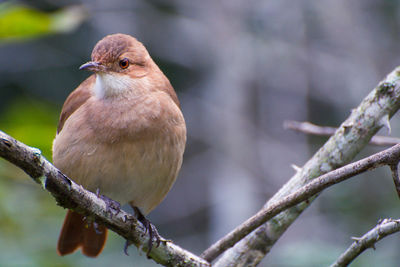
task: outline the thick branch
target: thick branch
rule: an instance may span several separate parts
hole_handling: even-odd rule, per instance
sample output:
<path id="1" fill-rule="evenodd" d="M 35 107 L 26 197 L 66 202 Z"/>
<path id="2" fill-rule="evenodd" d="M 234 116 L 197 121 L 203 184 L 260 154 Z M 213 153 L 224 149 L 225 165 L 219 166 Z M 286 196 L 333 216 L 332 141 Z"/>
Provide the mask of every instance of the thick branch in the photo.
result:
<path id="1" fill-rule="evenodd" d="M 21 168 L 46 190 L 50 192 L 57 201 L 60 206 L 74 210 L 94 218 L 98 222 L 102 223 L 115 232 L 131 242 L 138 247 L 141 247 L 143 251 L 147 252 L 148 236 L 145 229 L 141 223 L 137 221 L 135 217 L 123 211 L 107 210 L 105 201 L 98 197 L 93 193 L 85 189 L 71 180 L 63 174 L 41 155 L 40 150 L 29 147 L 0 131 L 0 156 Z M 165 266 L 211 266 L 208 262 L 170 242 L 162 242 L 158 248 L 155 243 L 149 256 L 159 263 Z"/>
<path id="2" fill-rule="evenodd" d="M 228 248 L 231 247 L 251 232 L 271 218 L 283 211 L 295 205 L 307 200 L 330 186 L 338 183 L 362 173 L 376 168 L 383 165 L 396 166 L 400 158 L 400 143 L 388 149 L 363 159 L 330 172 L 315 179 L 306 185 L 298 189 L 294 192 L 262 209 L 255 215 L 251 217 L 204 252 L 201 256 L 205 259 L 211 262 Z"/>
<path id="3" fill-rule="evenodd" d="M 265 204 L 265 208 L 270 206 L 316 177 L 349 163 L 357 154 L 369 141 L 374 134 L 382 127 L 388 124 L 388 120 L 400 108 L 400 88 L 398 83 L 400 78 L 400 68 L 398 67 L 385 78 L 362 102 L 356 109 L 352 110 L 350 117 L 341 125 L 335 133 L 317 153 Z M 282 212 L 255 230 L 239 242 L 232 248 L 225 252 L 222 256 L 213 266 L 242 266 L 251 262 L 251 266 L 256 266 L 265 256 L 280 237 L 310 203 L 315 198 L 310 198 L 309 201 L 302 202 L 296 206 Z"/>
<path id="4" fill-rule="evenodd" d="M 379 223 L 375 227 L 360 238 L 352 238 L 356 240 L 337 260 L 337 261 L 332 264 L 331 267 L 336 267 L 347 266 L 358 256 L 364 251 L 369 248 L 373 248 L 375 249 L 374 245 L 379 241 L 385 237 L 389 235 L 400 231 L 400 219 L 395 220 L 391 219 L 385 219 Z"/>
<path id="5" fill-rule="evenodd" d="M 336 133 L 337 128 L 324 126 L 320 126 L 313 124 L 309 122 L 301 122 L 288 120 L 283 123 L 284 128 L 313 135 L 326 136 L 330 136 Z M 380 136 L 376 135 L 371 138 L 369 144 L 373 145 L 382 146 L 392 146 L 396 144 L 400 143 L 400 138 L 393 137 L 387 136 Z"/>

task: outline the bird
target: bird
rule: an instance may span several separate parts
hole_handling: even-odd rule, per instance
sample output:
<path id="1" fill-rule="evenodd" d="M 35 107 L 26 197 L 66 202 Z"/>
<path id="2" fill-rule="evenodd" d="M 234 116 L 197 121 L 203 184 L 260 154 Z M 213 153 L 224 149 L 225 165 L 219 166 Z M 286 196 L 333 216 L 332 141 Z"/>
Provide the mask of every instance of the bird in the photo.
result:
<path id="1" fill-rule="evenodd" d="M 159 236 L 145 216 L 161 203 L 173 185 L 181 168 L 186 142 L 186 125 L 177 96 L 170 82 L 150 56 L 144 45 L 135 38 L 126 34 L 117 33 L 105 36 L 94 46 L 90 61 L 80 66 L 81 70 L 94 72 L 76 88 L 67 98 L 63 105 L 52 149 L 53 164 L 64 174 L 88 190 L 99 193 L 123 205 L 128 204 L 132 206 L 138 219 L 142 221 L 150 234 L 149 251 L 154 233 Z M 91 223 L 84 215 L 68 209 L 60 234 L 57 246 L 57 253 L 63 256 L 74 252 L 80 248 L 83 254 L 89 257 L 97 257 L 103 249 L 107 238 L 107 227 L 96 223 Z"/>

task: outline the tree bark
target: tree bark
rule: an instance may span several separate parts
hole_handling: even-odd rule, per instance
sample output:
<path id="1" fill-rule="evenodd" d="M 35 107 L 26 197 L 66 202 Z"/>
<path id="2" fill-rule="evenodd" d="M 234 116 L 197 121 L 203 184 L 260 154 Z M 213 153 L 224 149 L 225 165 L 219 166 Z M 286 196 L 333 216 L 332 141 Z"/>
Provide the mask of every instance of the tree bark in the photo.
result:
<path id="1" fill-rule="evenodd" d="M 390 127 L 389 120 L 400 107 L 400 88 L 399 84 L 400 74 L 400 67 L 397 67 L 382 81 L 372 91 L 351 114 L 347 120 L 343 122 L 336 132 L 314 156 L 265 204 L 266 208 L 272 205 L 287 195 L 293 192 L 313 179 L 325 173 L 349 163 L 365 146 L 376 132 L 384 126 Z M 314 198 L 308 200 L 279 214 L 265 224 L 261 226 L 235 245 L 234 247 L 226 251 L 222 256 L 213 266 L 255 266 L 261 261 L 284 232 L 310 204 Z"/>
<path id="2" fill-rule="evenodd" d="M 148 235 L 144 226 L 132 215 L 122 210 L 110 208 L 103 199 L 74 182 L 61 172 L 42 156 L 40 150 L 27 146 L 4 133 L 0 130 L 0 157 L 4 158 L 22 169 L 46 190 L 50 192 L 56 200 L 59 205 L 65 208 L 71 209 L 93 219 L 97 222 L 104 224 L 108 228 L 123 237 L 146 253 L 148 248 Z M 160 243 L 159 247 L 153 242 L 153 247 L 149 255 L 154 261 L 165 266 L 211 266 L 208 262 L 190 252 L 183 249 L 169 241 Z"/>

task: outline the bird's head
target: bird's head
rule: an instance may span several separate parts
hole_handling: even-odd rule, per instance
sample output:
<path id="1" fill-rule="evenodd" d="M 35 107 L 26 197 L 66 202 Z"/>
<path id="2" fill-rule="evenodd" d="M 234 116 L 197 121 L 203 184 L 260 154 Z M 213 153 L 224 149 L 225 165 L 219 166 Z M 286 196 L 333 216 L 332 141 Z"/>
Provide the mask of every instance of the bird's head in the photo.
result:
<path id="1" fill-rule="evenodd" d="M 101 98 L 123 94 L 128 91 L 137 90 L 141 91 L 141 87 L 146 83 L 146 76 L 152 71 L 154 71 L 154 63 L 143 44 L 131 36 L 123 34 L 113 34 L 105 37 L 97 43 L 93 50 L 91 57 L 92 60 L 80 66 L 81 70 L 85 69 L 94 72 L 96 76 L 95 95 Z"/>

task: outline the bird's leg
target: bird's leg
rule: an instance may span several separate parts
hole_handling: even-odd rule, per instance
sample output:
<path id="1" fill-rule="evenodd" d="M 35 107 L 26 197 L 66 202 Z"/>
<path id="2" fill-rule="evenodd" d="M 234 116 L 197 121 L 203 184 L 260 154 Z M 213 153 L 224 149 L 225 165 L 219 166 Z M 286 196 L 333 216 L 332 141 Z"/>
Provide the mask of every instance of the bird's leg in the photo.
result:
<path id="1" fill-rule="evenodd" d="M 124 247 L 124 251 L 125 255 L 129 256 L 128 252 L 128 248 L 132 243 L 133 245 L 133 242 L 127 239 L 126 240 Z M 127 214 L 126 216 L 125 214 L 124 221 L 125 222 L 132 221 L 136 222 L 136 220 L 128 218 Z M 132 230 L 134 229 L 131 223 L 130 224 L 130 229 Z"/>
<path id="2" fill-rule="evenodd" d="M 134 210 L 137 218 L 144 226 L 146 230 L 146 234 L 147 232 L 149 233 L 148 250 L 146 254 L 148 258 L 153 246 L 153 239 L 155 236 L 156 240 L 156 247 L 158 247 L 161 241 L 161 238 L 157 230 L 153 224 L 145 217 L 137 207 L 133 207 Z"/>
<path id="3" fill-rule="evenodd" d="M 133 243 L 131 241 L 127 240 L 126 241 L 124 245 L 124 251 L 125 255 L 129 256 L 128 251 L 128 247 Z"/>
<path id="4" fill-rule="evenodd" d="M 166 242 L 169 240 L 164 240 L 159 234 L 156 228 L 141 212 L 138 208 L 132 205 L 131 206 L 133 209 L 138 220 L 143 224 L 146 229 L 146 234 L 147 232 L 149 233 L 148 250 L 146 254 L 148 258 L 153 246 L 153 238 L 157 239 L 156 240 L 156 247 L 160 246 L 160 242 Z M 129 245 L 128 240 L 126 245 Z"/>
<path id="5" fill-rule="evenodd" d="M 100 235 L 104 232 L 99 229 L 99 224 L 96 222 L 91 223 L 93 224 L 94 229 L 96 233 L 96 234 Z"/>
<path id="6" fill-rule="evenodd" d="M 100 191 L 99 187 L 96 191 L 96 193 L 97 197 L 101 198 L 106 204 L 106 211 L 112 215 L 116 215 L 120 212 L 121 208 L 121 207 L 120 203 L 111 199 L 104 195 L 102 195 L 101 196 Z"/>
<path id="7" fill-rule="evenodd" d="M 97 235 L 98 233 L 98 235 L 102 234 L 102 232 L 99 228 L 99 224 L 98 223 L 94 221 L 93 217 L 90 217 L 84 216 L 82 220 L 87 223 L 85 227 L 89 228 L 92 224 L 93 226 L 93 227 Z"/>

